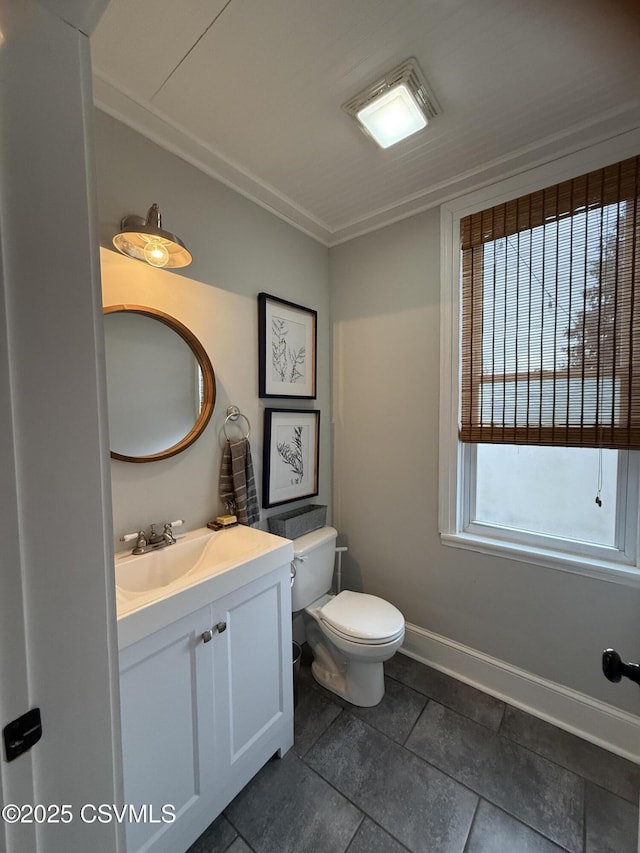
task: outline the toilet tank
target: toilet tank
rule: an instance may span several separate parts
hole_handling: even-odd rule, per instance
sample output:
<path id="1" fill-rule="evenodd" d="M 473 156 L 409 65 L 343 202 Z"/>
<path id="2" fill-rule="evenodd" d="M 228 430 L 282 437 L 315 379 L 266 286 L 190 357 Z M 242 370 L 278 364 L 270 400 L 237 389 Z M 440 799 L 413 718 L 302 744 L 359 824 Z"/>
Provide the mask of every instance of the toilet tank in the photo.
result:
<path id="1" fill-rule="evenodd" d="M 337 531 L 332 527 L 326 526 L 293 540 L 294 550 L 294 563 L 296 570 L 295 580 L 292 587 L 292 611 L 295 612 L 306 607 L 314 601 L 330 591 L 333 577 Z"/>

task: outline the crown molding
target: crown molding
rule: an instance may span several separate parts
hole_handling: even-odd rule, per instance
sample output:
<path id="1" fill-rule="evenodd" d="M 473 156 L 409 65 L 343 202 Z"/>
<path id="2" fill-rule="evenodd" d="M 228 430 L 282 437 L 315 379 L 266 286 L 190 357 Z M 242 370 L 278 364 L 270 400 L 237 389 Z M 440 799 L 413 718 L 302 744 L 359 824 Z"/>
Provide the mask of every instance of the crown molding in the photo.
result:
<path id="1" fill-rule="evenodd" d="M 179 157 L 209 176 L 219 181 L 325 245 L 330 245 L 332 232 L 329 226 L 300 207 L 277 190 L 223 155 L 147 102 L 139 99 L 99 71 L 93 70 L 94 106 L 136 131 L 167 151 Z"/>
<path id="2" fill-rule="evenodd" d="M 640 98 L 599 115 L 588 121 L 573 126 L 560 133 L 549 136 L 432 186 L 426 190 L 407 197 L 390 206 L 370 213 L 365 217 L 341 224 L 333 229 L 331 245 L 337 245 L 406 218 L 441 205 L 497 182 L 523 173 L 640 128 Z"/>
<path id="3" fill-rule="evenodd" d="M 327 247 L 332 247 L 445 203 L 495 182 L 523 172 L 640 127 L 640 99 L 634 100 L 553 135 L 544 138 L 400 200 L 357 219 L 333 226 L 321 220 L 286 196 L 213 148 L 147 102 L 137 98 L 102 72 L 94 69 L 94 102 L 96 107 L 180 158 L 254 202 Z"/>

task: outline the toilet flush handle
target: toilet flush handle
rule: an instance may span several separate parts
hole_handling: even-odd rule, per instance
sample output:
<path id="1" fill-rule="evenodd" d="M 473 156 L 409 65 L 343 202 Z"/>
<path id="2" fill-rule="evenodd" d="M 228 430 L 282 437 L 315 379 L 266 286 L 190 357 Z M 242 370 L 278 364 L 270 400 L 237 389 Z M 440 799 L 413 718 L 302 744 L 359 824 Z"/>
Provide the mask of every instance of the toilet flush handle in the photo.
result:
<path id="1" fill-rule="evenodd" d="M 305 556 L 294 556 L 294 557 L 290 564 L 291 572 L 291 577 L 290 584 L 292 588 L 294 584 L 297 572 L 296 565 L 297 562 L 305 562 L 308 558 Z"/>

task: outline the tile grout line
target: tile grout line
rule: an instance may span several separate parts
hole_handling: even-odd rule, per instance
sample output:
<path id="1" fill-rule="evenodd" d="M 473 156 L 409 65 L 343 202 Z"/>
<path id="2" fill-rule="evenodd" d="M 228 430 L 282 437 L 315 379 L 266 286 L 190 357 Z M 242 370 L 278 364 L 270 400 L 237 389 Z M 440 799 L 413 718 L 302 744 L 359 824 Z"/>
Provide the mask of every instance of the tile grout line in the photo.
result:
<path id="1" fill-rule="evenodd" d="M 586 797 L 587 787 L 586 780 L 583 780 L 583 830 L 582 837 L 583 851 L 587 851 L 587 806 Z"/>
<path id="2" fill-rule="evenodd" d="M 497 733 L 502 723 L 506 709 L 507 703 L 499 699 L 494 699 L 503 706 L 501 720 L 498 729 L 495 729 L 447 703 L 420 690 L 392 676 L 387 676 L 403 686 L 421 695 L 426 697 L 429 701 L 433 701 L 469 720 L 492 732 Z M 451 676 L 446 676 L 455 681 Z M 465 682 L 459 682 L 461 685 Z M 477 690 L 476 687 L 471 689 Z"/>
<path id="3" fill-rule="evenodd" d="M 516 815 L 510 812 L 503 806 L 495 802 L 485 795 L 459 780 L 449 773 L 435 764 L 429 761 L 405 745 L 411 733 L 408 736 L 403 745 L 399 743 L 372 724 L 367 722 L 344 706 L 340 706 L 342 712 L 350 716 L 386 739 L 389 743 L 406 751 L 419 760 L 477 797 L 478 799 L 477 809 L 479 805 L 479 801 L 483 799 L 494 807 L 499 809 L 529 829 L 557 846 L 563 848 L 557 842 Z M 438 704 L 474 723 L 482 727 L 497 737 L 502 737 L 498 732 L 449 707 L 422 693 L 420 693 L 428 699 L 416 720 L 411 731 L 413 731 L 423 713 L 431 702 Z M 311 747 L 305 754 L 305 758 L 301 758 L 307 767 L 311 770 L 321 779 L 349 801 L 355 807 L 369 818 L 375 821 L 368 813 L 363 811 L 362 809 L 307 762 L 306 757 L 311 750 Z M 338 714 L 330 723 L 327 727 L 315 740 L 314 745 L 333 727 L 337 720 L 341 718 L 342 714 Z M 573 774 L 582 780 L 584 790 L 584 778 L 579 774 Z M 585 821 L 585 811 L 583 806 L 583 832 Z M 400 682 L 405 688 L 410 686 Z M 526 748 L 516 743 L 516 745 L 526 750 Z M 528 749 L 532 754 L 536 755 L 538 754 Z M 390 835 L 388 831 L 384 830 Z"/>
<path id="4" fill-rule="evenodd" d="M 384 737 L 390 742 L 407 751 L 454 782 L 472 793 L 479 798 L 478 807 L 480 800 L 484 800 L 528 828 L 531 831 L 565 851 L 567 848 L 541 830 L 529 824 L 518 815 L 511 812 L 502 805 L 495 802 L 487 796 L 464 783 L 434 763 L 429 761 L 406 745 L 423 713 L 431 702 L 441 705 L 453 713 L 481 727 L 497 737 L 514 745 L 539 759 L 546 761 L 579 780 L 582 790 L 581 816 L 582 820 L 582 851 L 586 851 L 586 786 L 588 782 L 632 805 L 636 804 L 606 787 L 595 782 L 581 773 L 555 761 L 544 754 L 526 745 L 502 732 L 503 725 L 508 707 L 514 707 L 501 700 L 502 708 L 502 714 L 498 728 L 494 729 L 463 713 L 457 709 L 443 703 L 399 679 L 385 675 L 402 686 L 424 697 L 426 701 L 404 741 L 400 742 L 395 740 L 374 725 L 351 711 L 348 707 L 340 706 L 341 710 L 347 713 Z M 314 746 L 330 727 L 329 725 L 314 741 Z M 330 693 L 319 685 L 318 689 L 322 696 L 324 691 Z M 331 725 L 342 715 L 338 714 Z M 346 796 L 336 788 L 341 795 Z"/>
<path id="5" fill-rule="evenodd" d="M 456 783 L 477 796 L 479 801 L 483 800 L 506 814 L 535 833 L 563 850 L 567 849 L 561 844 L 540 830 L 528 823 L 526 820 L 510 811 L 505 806 L 498 803 L 485 794 L 471 787 L 469 784 L 462 782 L 453 775 L 424 758 L 414 751 L 409 747 L 404 747 L 410 753 L 438 771 Z M 584 778 L 574 773 L 583 783 L 584 789 Z M 583 829 L 584 831 L 585 816 L 583 807 Z"/>
<path id="6" fill-rule="evenodd" d="M 502 712 L 499 724 L 496 731 L 496 733 L 502 736 L 502 729 L 507 712 L 508 703 L 503 700 L 497 700 L 502 701 L 503 705 Z"/>
<path id="7" fill-rule="evenodd" d="M 424 696 L 429 700 L 441 705 L 456 714 L 477 724 L 535 755 L 548 761 L 556 766 L 592 783 L 625 801 L 637 806 L 636 800 L 628 798 L 606 786 L 556 760 L 548 755 L 529 746 L 514 737 L 502 732 L 504 722 L 508 707 L 520 712 L 522 710 L 503 700 L 495 699 L 503 705 L 502 714 L 498 729 L 494 729 L 448 704 L 428 695 L 403 681 L 390 675 L 388 677 L 400 684 Z M 583 741 L 578 735 L 559 729 L 563 733 Z M 613 755 L 623 761 L 628 760 L 604 750 L 608 754 Z M 586 744 L 602 749 L 602 748 L 585 740 Z M 548 723 L 548 725 L 559 728 L 552 723 Z M 457 681 L 451 676 L 446 676 L 454 681 Z"/>
<path id="8" fill-rule="evenodd" d="M 482 799 L 479 797 L 475 807 L 474 812 L 469 828 L 463 849 L 462 853 L 468 853 L 468 846 L 472 835 L 473 829 L 475 824 Z"/>
<path id="9" fill-rule="evenodd" d="M 420 712 L 417 716 L 410 730 L 405 739 L 401 745 L 403 748 L 413 753 L 406 745 L 411 736 L 415 729 L 420 719 L 424 713 L 426 709 L 433 700 L 427 697 L 425 703 Z"/>
<path id="10" fill-rule="evenodd" d="M 231 847 L 236 841 L 239 838 L 244 842 L 251 852 L 252 853 L 256 853 L 253 847 L 238 829 L 231 819 L 226 813 L 226 809 L 224 809 L 222 813 L 221 813 L 236 833 L 236 836 L 225 849 L 222 853 L 227 853 Z"/>
<path id="11" fill-rule="evenodd" d="M 395 741 L 383 732 L 360 718 L 356 715 L 351 713 L 345 708 L 345 713 L 351 716 L 358 722 L 385 738 L 391 745 L 407 752 L 413 757 L 472 794 L 478 798 L 477 809 L 480 799 L 484 799 L 497 808 L 501 808 L 465 784 L 456 779 L 448 773 L 425 759 L 410 749 Z M 369 813 L 365 811 L 352 800 L 304 759 L 301 759 L 305 766 L 351 804 L 403 847 L 409 851 L 405 844 L 398 839 L 387 829 L 379 824 Z M 538 831 L 515 816 L 510 815 L 533 831 Z M 322 736 L 331 728 L 340 715 L 329 724 Z"/>
<path id="12" fill-rule="evenodd" d="M 362 814 L 362 818 L 348 844 L 344 851 L 341 853 L 347 853 L 352 846 L 356 837 L 362 826 L 367 816 L 363 811 Z M 352 803 L 354 806 L 356 805 Z M 302 853 L 302 851 L 299 852 Z"/>
<path id="13" fill-rule="evenodd" d="M 507 734 L 500 734 L 501 737 L 536 756 L 548 761 L 557 767 L 575 775 L 588 782 L 606 791 L 610 794 L 632 805 L 637 805 L 637 801 L 630 799 L 607 786 L 601 782 L 598 782 L 583 773 L 571 768 L 546 754 L 534 748 Z"/>
<path id="14" fill-rule="evenodd" d="M 525 826 L 530 830 L 550 842 L 563 849 L 567 849 L 560 844 L 558 842 L 527 822 L 517 815 L 512 813 L 502 805 L 495 802 L 486 795 L 476 790 L 466 783 L 462 782 L 454 776 L 437 765 L 426 759 L 417 753 L 409 747 L 403 745 L 395 741 L 383 732 L 360 718 L 356 714 L 351 714 L 355 719 L 360 721 L 364 725 L 376 732 L 389 741 L 389 743 L 401 749 L 405 750 L 420 761 L 422 762 L 456 784 L 468 791 L 478 798 L 478 803 L 476 809 L 479 805 L 480 800 L 484 800 L 491 805 L 508 815 L 519 823 Z M 347 796 L 326 779 L 305 761 L 305 764 L 312 770 L 322 779 L 344 797 Z M 572 774 L 577 776 L 583 783 L 583 790 L 584 788 L 584 778 L 578 774 Z M 585 812 L 583 807 L 583 829 L 585 822 Z M 498 733 L 492 730 L 488 730 L 493 734 L 499 737 Z M 433 702 L 440 704 L 435 700 L 430 699 L 428 703 Z M 327 731 L 335 721 L 334 719 L 325 732 Z M 344 711 L 349 715 L 349 710 L 345 708 Z M 352 804 L 362 811 L 355 803 Z M 421 716 L 425 709 L 424 708 L 419 717 Z M 351 803 L 350 798 L 346 797 Z M 369 818 L 368 813 L 364 812 Z M 581 851 L 577 852 L 581 853 Z"/>
<path id="15" fill-rule="evenodd" d="M 378 823 L 378 821 L 356 803 L 347 795 L 326 778 L 303 758 L 297 756 L 302 763 L 317 777 L 325 784 L 333 790 L 342 798 L 348 802 L 362 815 L 362 819 L 348 846 L 343 853 L 347 853 L 348 848 L 353 842 L 355 836 L 363 824 L 365 819 L 369 820 L 400 845 L 404 849 L 410 853 L 414 853 L 409 848 L 387 829 Z M 329 725 L 322 734 L 321 737 L 329 730 L 341 715 L 338 715 Z M 368 726 L 385 737 L 388 737 L 383 733 L 374 728 L 376 727 Z M 386 739 L 398 746 L 400 745 L 388 738 Z M 296 853 L 305 853 L 302 851 L 296 851 Z M 351 715 L 357 720 L 357 716 Z M 364 721 L 360 721 L 365 725 L 367 725 Z M 347 709 L 342 710 L 348 713 Z"/>

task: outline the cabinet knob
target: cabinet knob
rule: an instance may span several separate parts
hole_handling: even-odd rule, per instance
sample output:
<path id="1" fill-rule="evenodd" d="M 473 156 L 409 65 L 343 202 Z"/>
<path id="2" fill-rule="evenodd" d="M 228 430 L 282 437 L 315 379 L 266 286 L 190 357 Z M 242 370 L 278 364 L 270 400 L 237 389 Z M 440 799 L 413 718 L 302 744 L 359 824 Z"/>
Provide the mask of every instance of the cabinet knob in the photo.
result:
<path id="1" fill-rule="evenodd" d="M 201 636 L 204 643 L 210 642 L 213 638 L 214 634 L 218 633 L 219 634 L 223 633 L 227 627 L 226 622 L 219 622 L 210 629 L 203 632 Z"/>

